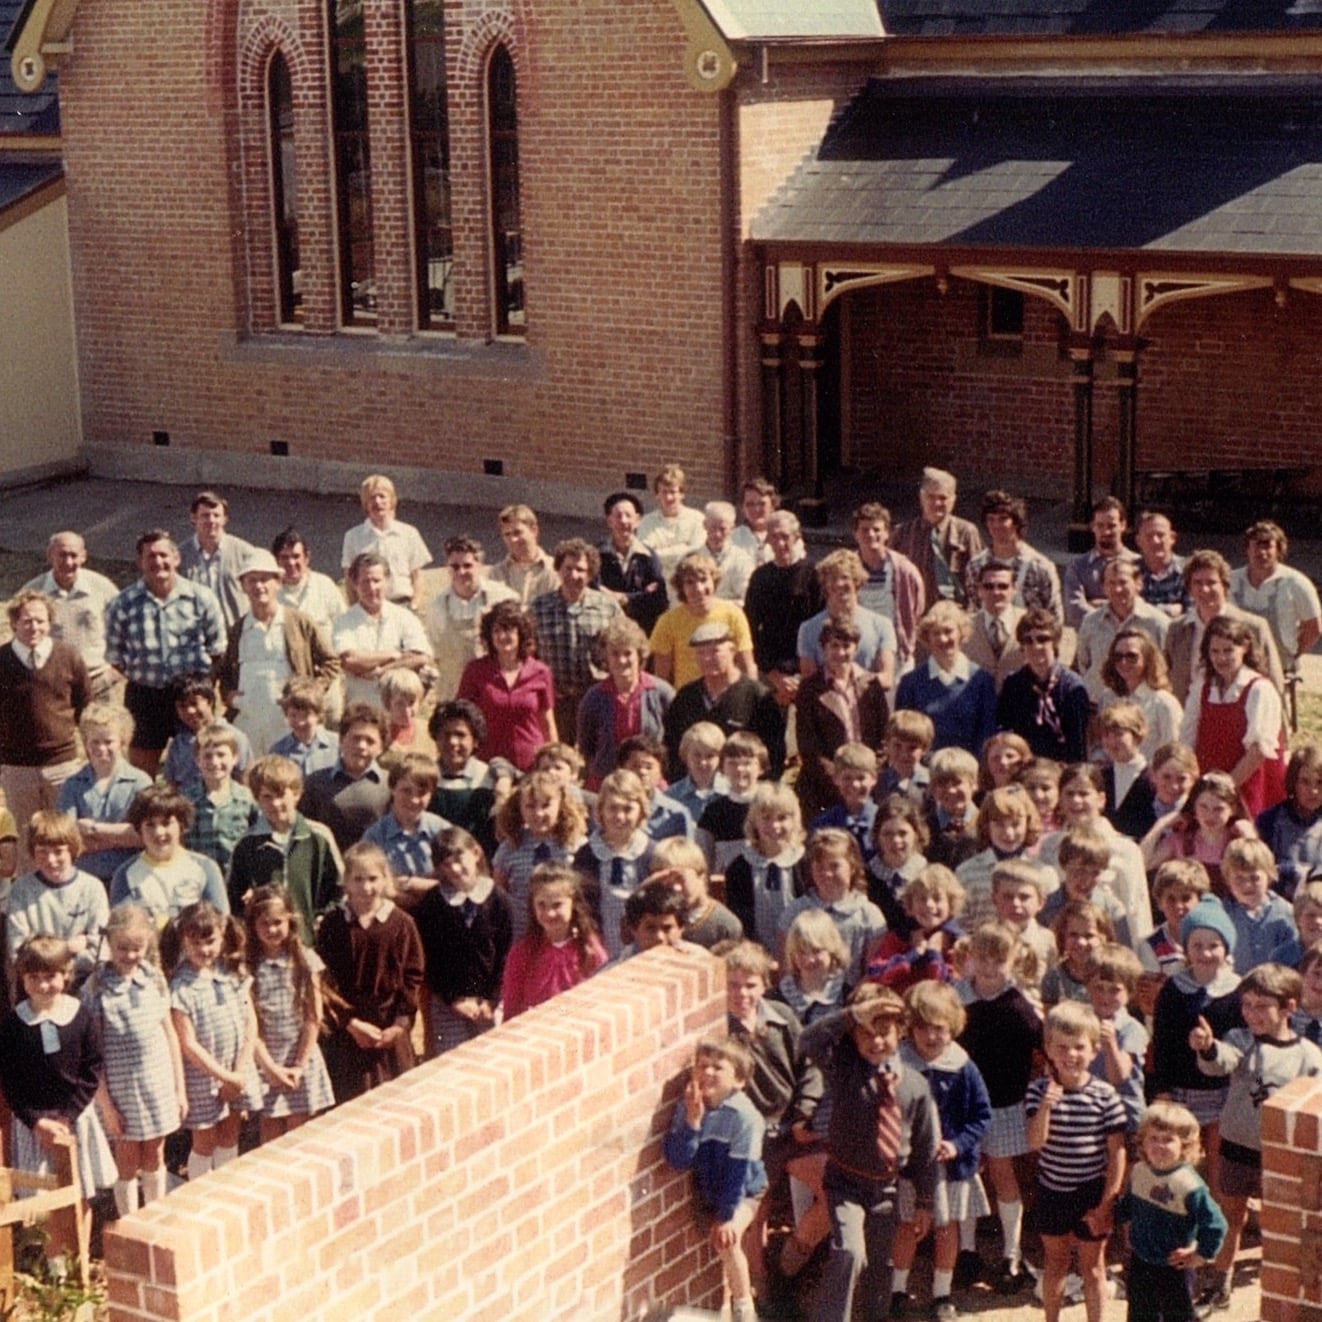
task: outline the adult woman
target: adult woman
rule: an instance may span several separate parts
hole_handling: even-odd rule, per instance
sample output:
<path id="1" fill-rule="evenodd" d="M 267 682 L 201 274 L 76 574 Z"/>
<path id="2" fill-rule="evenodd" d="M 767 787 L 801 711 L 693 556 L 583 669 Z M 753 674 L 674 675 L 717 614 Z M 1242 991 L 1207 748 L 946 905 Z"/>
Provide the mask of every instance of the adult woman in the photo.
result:
<path id="1" fill-rule="evenodd" d="M 1201 772 L 1222 771 L 1229 773 L 1251 818 L 1285 799 L 1285 744 L 1280 695 L 1266 673 L 1266 664 L 1251 631 L 1242 620 L 1221 614 L 1207 624 L 1200 648 L 1204 677 L 1201 685 L 1193 687 L 1186 702 L 1180 738 L 1194 748 Z"/>
<path id="2" fill-rule="evenodd" d="M 928 660 L 901 678 L 896 695 L 895 708 L 923 712 L 932 720 L 934 729 L 933 750 L 954 746 L 961 747 L 978 757 L 983 745 L 996 729 L 997 694 L 993 674 L 970 661 L 961 650 L 972 634 L 972 620 L 952 601 L 940 601 L 923 616 L 918 625 L 918 641 L 928 654 Z"/>
<path id="3" fill-rule="evenodd" d="M 650 641 L 655 674 L 673 685 L 678 690 L 702 675 L 689 640 L 700 625 L 707 623 L 725 623 L 734 641 L 736 666 L 753 679 L 757 676 L 748 621 L 741 607 L 735 603 L 716 598 L 715 593 L 721 573 L 708 552 L 700 551 L 685 554 L 675 570 L 670 582 L 680 602 L 662 615 L 652 633 Z"/>
<path id="4" fill-rule="evenodd" d="M 827 619 L 852 621 L 859 629 L 858 663 L 877 673 L 883 689 L 888 691 L 893 687 L 897 635 L 892 621 L 859 605 L 859 590 L 867 580 L 867 573 L 857 552 L 849 550 L 838 550 L 823 558 L 817 565 L 817 576 L 826 605 L 823 611 L 809 619 L 800 627 L 797 648 L 801 675 L 807 677 L 819 669 L 825 660 L 819 638 Z"/>
<path id="5" fill-rule="evenodd" d="M 1138 705 L 1148 724 L 1148 734 L 1141 746 L 1142 753 L 1150 764 L 1156 750 L 1166 743 L 1177 741 L 1183 712 L 1171 689 L 1165 657 L 1149 634 L 1135 628 L 1123 628 L 1115 635 L 1101 670 L 1101 677 L 1105 686 L 1098 706 L 1103 709 L 1122 700 Z"/>
<path id="6" fill-rule="evenodd" d="M 487 734 L 478 755 L 488 763 L 493 757 L 505 757 L 522 772 L 530 771 L 536 750 L 544 743 L 559 739 L 554 713 L 554 687 L 549 667 L 535 659 L 536 637 L 532 618 L 514 601 L 501 601 L 482 617 L 479 634 L 487 654 L 470 661 L 462 672 L 456 697 L 474 702 L 487 721 Z"/>
<path id="7" fill-rule="evenodd" d="M 828 620 L 819 637 L 826 661 L 822 669 L 802 680 L 796 695 L 796 727 L 801 766 L 795 787 L 806 822 L 839 801 L 832 778 L 832 758 L 841 744 L 856 741 L 875 749 L 881 746 L 888 717 L 887 701 L 876 674 L 855 663 L 860 630 L 848 620 Z"/>
<path id="8" fill-rule="evenodd" d="M 1058 652 L 1063 626 L 1048 610 L 1030 607 L 1016 624 L 1016 637 L 1026 657 L 1026 664 L 1006 678 L 1000 693 L 997 712 L 999 728 L 1019 733 L 1028 743 L 1035 756 L 1068 763 L 1084 761 L 1087 750 L 1087 729 L 1091 703 L 1082 680 L 1059 664 Z"/>
<path id="9" fill-rule="evenodd" d="M 621 615 L 607 625 L 601 636 L 608 677 L 587 691 L 580 704 L 577 719 L 577 746 L 586 761 L 588 789 L 595 791 L 605 776 L 615 769 L 616 750 L 625 739 L 640 734 L 664 739 L 664 717 L 675 695 L 672 685 L 642 670 L 648 654 L 648 640 L 638 623 Z"/>

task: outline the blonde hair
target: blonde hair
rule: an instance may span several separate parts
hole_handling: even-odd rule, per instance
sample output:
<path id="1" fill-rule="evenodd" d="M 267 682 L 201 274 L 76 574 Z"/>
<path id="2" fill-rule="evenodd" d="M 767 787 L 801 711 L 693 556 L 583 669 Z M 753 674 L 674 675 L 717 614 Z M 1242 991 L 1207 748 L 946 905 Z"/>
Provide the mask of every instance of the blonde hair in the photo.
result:
<path id="1" fill-rule="evenodd" d="M 791 924 L 785 938 L 784 953 L 786 966 L 791 973 L 796 973 L 799 960 L 808 951 L 822 951 L 830 957 L 832 972 L 840 972 L 849 964 L 850 956 L 834 920 L 822 909 L 809 909 L 798 914 Z"/>
<path id="2" fill-rule="evenodd" d="M 398 494 L 394 483 L 390 478 L 382 474 L 371 474 L 360 483 L 360 502 L 364 510 L 367 510 L 370 497 L 377 491 L 384 491 L 391 497 L 392 505 L 398 507 Z"/>
<path id="3" fill-rule="evenodd" d="M 778 813 L 788 813 L 794 821 L 793 844 L 801 844 L 805 838 L 799 802 L 792 789 L 779 782 L 765 781 L 757 783 L 750 798 L 745 819 L 745 840 L 754 849 L 761 850 L 757 832 L 763 820 Z"/>
<path id="4" fill-rule="evenodd" d="M 859 846 L 851 833 L 843 828 L 825 827 L 814 832 L 808 841 L 805 853 L 805 860 L 808 866 L 810 878 L 813 865 L 821 858 L 841 856 L 847 860 L 850 872 L 850 889 L 865 892 L 867 888 L 866 872 Z"/>
<path id="5" fill-rule="evenodd" d="M 1030 796 L 1020 785 L 1010 785 L 991 790 L 984 798 L 978 812 L 976 831 L 979 849 L 991 848 L 990 828 L 993 823 L 1010 822 L 1022 819 L 1025 825 L 1024 847 L 1029 848 L 1038 842 L 1042 834 L 1041 817 Z"/>
<path id="6" fill-rule="evenodd" d="M 650 868 L 650 873 L 668 869 L 686 869 L 695 871 L 705 879 L 709 879 L 710 871 L 706 856 L 700 846 L 683 836 L 667 837 L 658 842 L 652 852 Z"/>
<path id="7" fill-rule="evenodd" d="M 964 1030 L 967 1019 L 966 1011 L 951 985 L 924 979 L 911 986 L 904 996 L 908 1022 L 950 1027 L 952 1037 L 958 1037 Z"/>
<path id="8" fill-rule="evenodd" d="M 733 943 L 727 948 L 723 950 L 721 956 L 725 963 L 727 974 L 734 973 L 760 977 L 764 983 L 769 984 L 775 965 L 769 953 L 759 943 L 745 939 Z"/>
<path id="9" fill-rule="evenodd" d="M 1147 1106 L 1138 1123 L 1136 1136 L 1140 1149 L 1147 1135 L 1154 1131 L 1168 1133 L 1181 1140 L 1183 1161 L 1194 1166 L 1201 1158 L 1201 1139 L 1199 1122 L 1192 1112 L 1180 1104 L 1166 1100 L 1155 1100 Z"/>
<path id="10" fill-rule="evenodd" d="M 932 756 L 930 764 L 930 779 L 933 786 L 959 781 L 966 781 L 975 786 L 978 778 L 978 763 L 971 753 L 964 749 L 955 747 L 945 747 L 935 752 Z"/>
<path id="11" fill-rule="evenodd" d="M 355 866 L 361 861 L 365 865 L 374 863 L 381 867 L 386 879 L 385 892 L 388 897 L 395 895 L 395 879 L 393 871 L 385 851 L 375 844 L 361 839 L 344 851 L 341 887 L 345 887 Z"/>
<path id="12" fill-rule="evenodd" d="M 1092 1008 L 1075 1001 L 1061 1001 L 1048 1012 L 1044 1026 L 1043 1042 L 1048 1046 L 1054 1037 L 1076 1038 L 1082 1036 L 1087 1037 L 1095 1048 L 1100 1043 L 1101 1035 L 1100 1021 Z"/>
<path id="13" fill-rule="evenodd" d="M 991 889 L 993 897 L 1001 886 L 1016 886 L 1031 885 L 1037 892 L 1040 900 L 1045 898 L 1045 880 L 1040 866 L 1022 859 L 1009 859 L 998 862 L 993 868 L 991 880 Z"/>
<path id="14" fill-rule="evenodd" d="M 1300 918 L 1305 909 L 1309 907 L 1322 908 L 1322 879 L 1304 881 L 1296 891 L 1293 901 L 1293 911 L 1296 921 Z"/>
<path id="15" fill-rule="evenodd" d="M 904 886 L 898 897 L 907 912 L 911 901 L 931 896 L 944 896 L 950 905 L 950 918 L 955 918 L 962 912 L 967 896 L 965 889 L 956 876 L 948 867 L 940 864 L 929 864 Z"/>
<path id="16" fill-rule="evenodd" d="M 613 797 L 637 805 L 641 814 L 640 823 L 646 820 L 650 809 L 650 797 L 641 780 L 634 772 L 624 769 L 618 769 L 606 775 L 599 787 L 594 815 L 600 825 L 602 821 L 602 807 L 608 797 Z"/>
<path id="17" fill-rule="evenodd" d="M 876 753 L 866 745 L 858 742 L 847 742 L 837 748 L 832 759 L 833 771 L 840 772 L 850 770 L 864 772 L 875 777 L 878 771 L 878 761 Z"/>
<path id="18" fill-rule="evenodd" d="M 1235 839 L 1227 846 L 1222 859 L 1222 870 L 1223 874 L 1232 868 L 1239 871 L 1263 870 L 1272 880 L 1278 876 L 1277 864 L 1269 846 L 1260 839 Z"/>
<path id="19" fill-rule="evenodd" d="M 695 723 L 686 730 L 680 740 L 679 749 L 680 760 L 686 762 L 693 751 L 719 755 L 726 742 L 725 732 L 715 722 L 701 721 Z"/>
<path id="20" fill-rule="evenodd" d="M 1089 982 L 1097 980 L 1117 983 L 1124 986 L 1129 995 L 1133 994 L 1143 973 L 1143 969 L 1137 955 L 1127 947 L 1110 941 L 1100 947 L 1093 958 Z"/>
<path id="21" fill-rule="evenodd" d="M 131 739 L 135 728 L 133 715 L 124 706 L 103 702 L 93 702 L 84 709 L 78 723 L 78 728 L 85 742 L 93 729 L 105 729 L 116 733 L 122 744 L 127 745 Z"/>

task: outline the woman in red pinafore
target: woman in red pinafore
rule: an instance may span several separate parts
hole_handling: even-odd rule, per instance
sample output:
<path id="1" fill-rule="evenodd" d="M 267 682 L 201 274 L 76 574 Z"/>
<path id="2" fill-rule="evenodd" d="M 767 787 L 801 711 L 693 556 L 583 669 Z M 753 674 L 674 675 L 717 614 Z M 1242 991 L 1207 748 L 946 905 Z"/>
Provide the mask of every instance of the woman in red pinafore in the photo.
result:
<path id="1" fill-rule="evenodd" d="M 1204 680 L 1191 690 L 1185 712 L 1181 738 L 1194 748 L 1201 771 L 1219 770 L 1229 773 L 1251 818 L 1284 799 L 1285 742 L 1280 695 L 1268 677 L 1251 633 L 1240 620 L 1220 615 L 1207 624 L 1201 646 Z"/>

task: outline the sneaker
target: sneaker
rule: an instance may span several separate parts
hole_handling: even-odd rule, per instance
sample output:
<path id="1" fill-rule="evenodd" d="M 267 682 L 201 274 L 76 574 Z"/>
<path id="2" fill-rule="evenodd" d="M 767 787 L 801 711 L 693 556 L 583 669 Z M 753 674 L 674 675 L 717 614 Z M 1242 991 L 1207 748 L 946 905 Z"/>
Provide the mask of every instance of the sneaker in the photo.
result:
<path id="1" fill-rule="evenodd" d="M 1214 1284 L 1203 1291 L 1194 1301 L 1194 1310 L 1196 1318 L 1205 1319 L 1215 1311 L 1229 1310 L 1231 1303 L 1231 1289 L 1229 1281 Z"/>
<path id="2" fill-rule="evenodd" d="M 976 1251 L 963 1250 L 958 1255 L 953 1274 L 953 1288 L 961 1290 L 966 1290 L 983 1278 L 983 1261 Z"/>
<path id="3" fill-rule="evenodd" d="M 993 1283 L 996 1293 L 1002 1295 L 1014 1295 L 1026 1289 L 1032 1284 L 1032 1279 L 1021 1263 L 1016 1269 L 1009 1260 L 1004 1259 Z"/>
<path id="4" fill-rule="evenodd" d="M 956 1322 L 958 1311 L 950 1296 L 943 1296 L 932 1301 L 932 1311 L 931 1315 L 935 1322 Z"/>
<path id="5" fill-rule="evenodd" d="M 913 1302 L 910 1295 L 903 1291 L 897 1291 L 892 1294 L 889 1307 L 889 1318 L 902 1318 L 914 1316 Z"/>

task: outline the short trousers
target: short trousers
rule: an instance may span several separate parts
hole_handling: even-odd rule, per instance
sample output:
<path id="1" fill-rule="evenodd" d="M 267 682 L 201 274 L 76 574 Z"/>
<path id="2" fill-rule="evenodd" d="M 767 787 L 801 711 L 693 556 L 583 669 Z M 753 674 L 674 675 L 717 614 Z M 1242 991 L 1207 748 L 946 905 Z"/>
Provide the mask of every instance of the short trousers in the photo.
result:
<path id="1" fill-rule="evenodd" d="M 178 720 L 171 689 L 145 686 L 130 681 L 125 688 L 124 704 L 134 718 L 135 728 L 130 747 L 156 752 L 164 749 L 176 731 Z"/>
<path id="2" fill-rule="evenodd" d="M 1220 1146 L 1217 1169 L 1217 1184 L 1220 1192 L 1232 1197 L 1241 1198 L 1261 1197 L 1262 1190 L 1261 1153 L 1223 1140 Z"/>
<path id="3" fill-rule="evenodd" d="M 1071 1235 L 1080 1240 L 1092 1242 L 1105 1239 L 1109 1233 L 1098 1236 L 1092 1233 L 1082 1219 L 1101 1202 L 1105 1184 L 1104 1176 L 1085 1183 L 1070 1191 L 1059 1191 L 1047 1188 L 1039 1182 L 1036 1186 L 1033 1204 L 1026 1220 L 1027 1227 L 1043 1236 L 1064 1236 Z"/>

